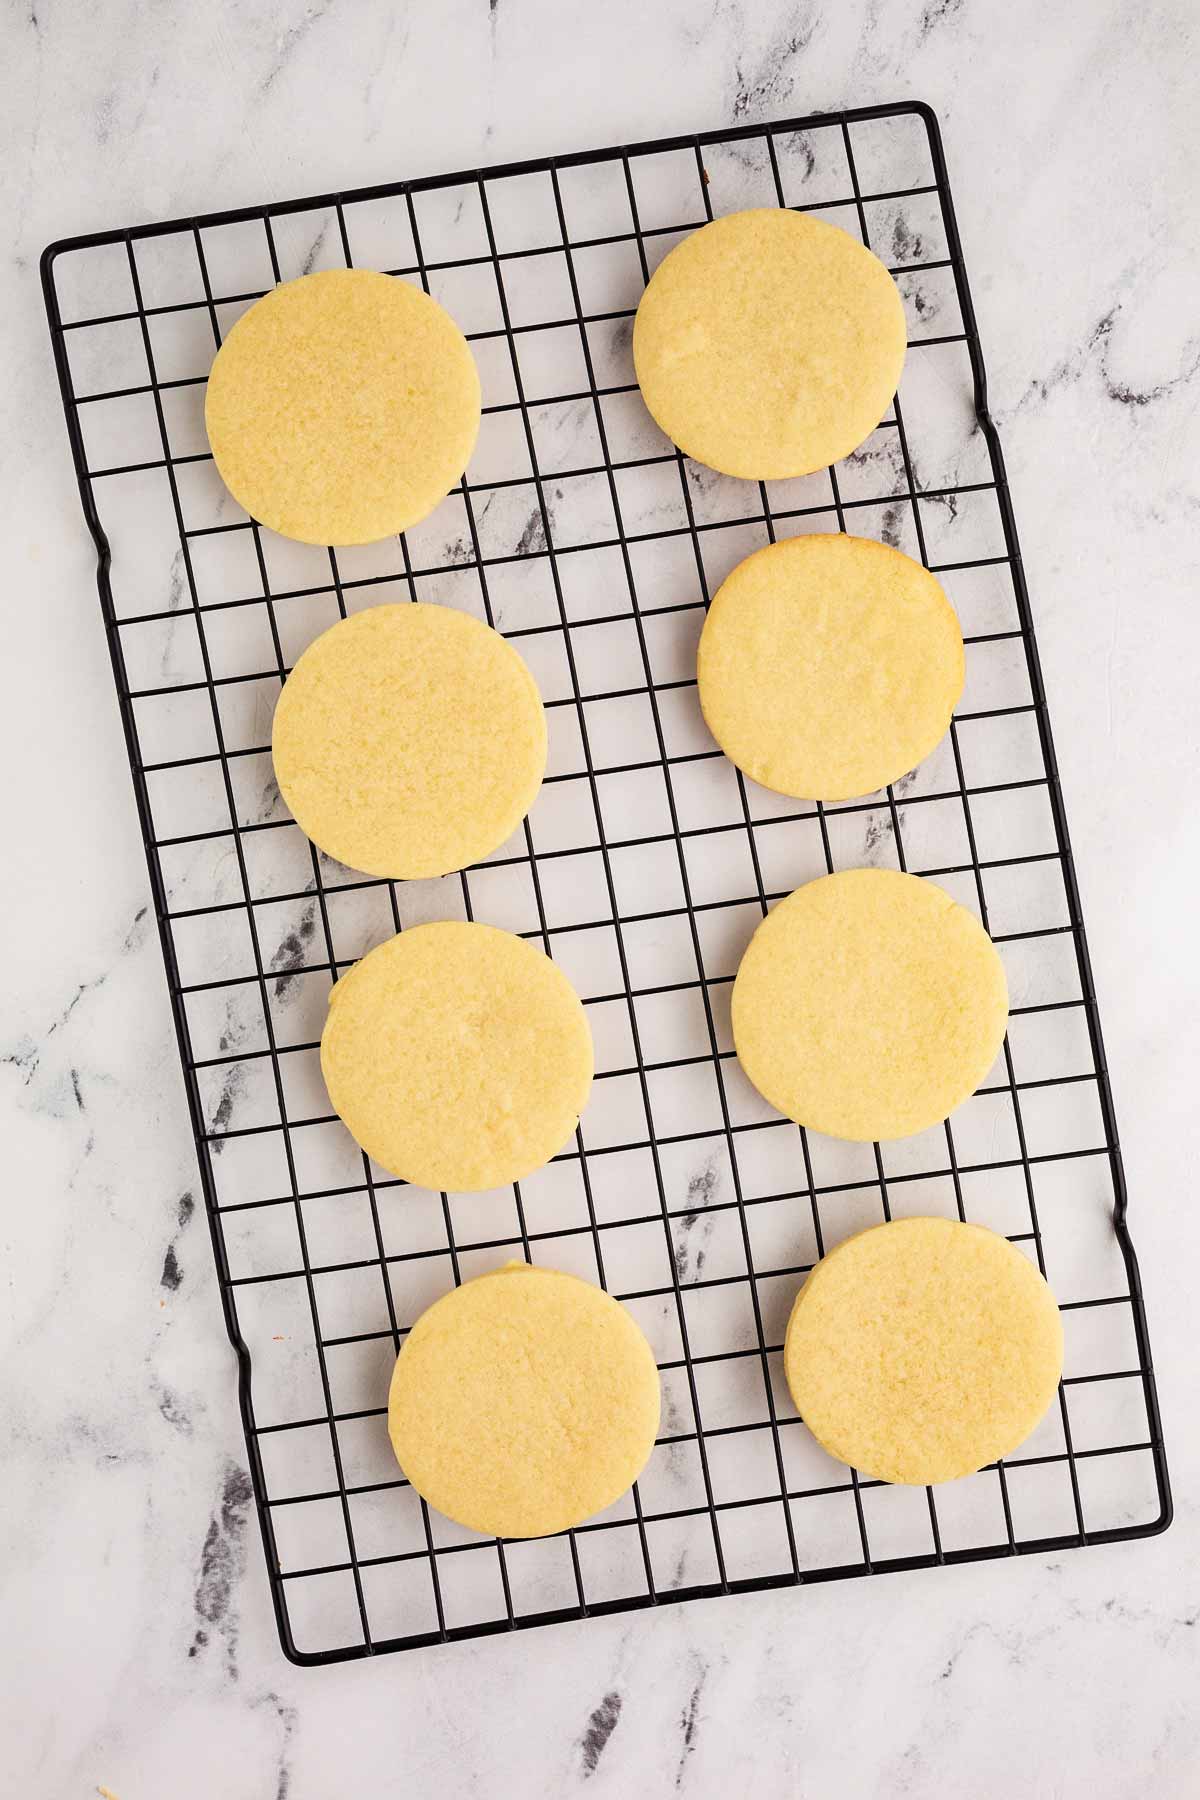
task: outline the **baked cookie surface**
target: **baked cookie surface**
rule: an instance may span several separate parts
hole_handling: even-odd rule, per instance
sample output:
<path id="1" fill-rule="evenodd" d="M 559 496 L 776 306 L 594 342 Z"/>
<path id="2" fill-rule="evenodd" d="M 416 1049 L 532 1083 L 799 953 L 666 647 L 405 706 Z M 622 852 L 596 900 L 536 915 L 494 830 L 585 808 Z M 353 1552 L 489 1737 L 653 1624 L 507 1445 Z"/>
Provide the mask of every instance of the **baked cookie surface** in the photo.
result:
<path id="1" fill-rule="evenodd" d="M 218 352 L 210 373 L 205 402 L 206 428 L 218 471 L 235 499 L 258 521 L 285 536 L 321 546 L 369 543 L 411 527 L 429 514 L 459 480 L 470 458 L 479 428 L 481 400 L 477 368 L 463 333 L 441 306 L 409 282 L 371 270 L 321 271 L 280 285 L 256 302 L 234 325 Z"/>
<path id="2" fill-rule="evenodd" d="M 1036 1267 L 1008 1240 L 982 1227 L 941 1218 L 900 1219 L 862 1232 L 836 1247 L 811 1271 L 794 1305 L 785 1338 L 784 1361 L 789 1390 L 808 1428 L 830 1454 L 876 1480 L 921 1485 L 956 1479 L 1010 1453 L 1029 1435 L 1054 1399 L 1062 1367 L 1063 1327 L 1054 1296 Z"/>
<path id="3" fill-rule="evenodd" d="M 906 1137 L 938 1123 L 980 1086 L 1001 1048 L 1007 1021 L 1007 985 L 1000 956 L 978 920 L 931 881 L 890 870 L 869 868 L 842 872 L 812 880 L 775 906 L 755 932 L 738 969 L 732 996 L 732 1028 L 737 1055 L 749 1080 L 776 1109 L 800 1124 L 837 1138 L 859 1142 Z"/>
<path id="4" fill-rule="evenodd" d="M 433 1304 L 418 1319 L 400 1349 L 389 1392 L 389 1432 L 399 1466 L 425 1500 L 449 1518 L 487 1535 L 525 1539 L 547 1535 L 580 1523 L 618 1499 L 634 1481 L 650 1455 L 660 1422 L 660 1382 L 651 1348 L 631 1315 L 605 1292 L 576 1277 L 516 1263 L 468 1281 Z"/>
<path id="5" fill-rule="evenodd" d="M 874 254 L 837 226 L 782 208 L 762 208 L 727 215 L 700 228 L 669 252 L 650 279 L 634 319 L 633 353 L 637 378 L 647 407 L 663 431 L 690 457 L 728 475 L 755 480 L 785 479 L 813 472 L 841 459 L 865 440 L 884 417 L 898 385 L 908 339 L 903 304 L 889 272 Z"/>
<path id="6" fill-rule="evenodd" d="M 284 683 L 272 724 L 272 756 L 280 793 L 303 830 L 327 855 L 371 875 L 409 879 L 434 876 L 467 867 L 495 850 L 518 827 L 537 795 L 547 760 L 547 729 L 540 693 L 524 659 L 497 632 L 465 612 L 424 602 L 402 602 L 356 612 L 328 629 L 307 648 Z"/>
<path id="7" fill-rule="evenodd" d="M 593 1072 L 592 1039 L 584 1008 L 565 976 L 541 950 L 512 934 L 484 924 L 447 921 L 412 927 L 373 949 L 332 987 L 320 1051 L 321 1070 L 334 1108 L 358 1144 L 388 1172 L 433 1191 L 478 1191 L 506 1185 L 545 1165 L 569 1140 L 588 1096 Z"/>
<path id="8" fill-rule="evenodd" d="M 697 667 L 700 703 L 707 725 L 723 750 L 746 775 L 775 792 L 812 800 L 839 801 L 871 794 L 915 768 L 944 736 L 964 683 L 964 651 L 959 623 L 936 578 L 911 558 L 882 544 L 839 533 L 788 538 L 751 554 L 730 573 L 711 603 L 700 638 Z"/>

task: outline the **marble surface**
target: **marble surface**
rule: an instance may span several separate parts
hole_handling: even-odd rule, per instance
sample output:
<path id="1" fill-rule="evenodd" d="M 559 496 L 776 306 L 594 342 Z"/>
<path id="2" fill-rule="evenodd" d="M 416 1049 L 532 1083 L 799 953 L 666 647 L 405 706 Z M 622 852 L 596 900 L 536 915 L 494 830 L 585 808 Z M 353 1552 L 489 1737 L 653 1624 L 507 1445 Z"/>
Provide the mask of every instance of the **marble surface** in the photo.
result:
<path id="1" fill-rule="evenodd" d="M 1200 1249 L 1194 1083 L 1199 1040 L 1194 933 L 1198 527 L 1197 132 L 1191 84 L 1200 26 L 1190 5 L 877 0 L 865 4 L 550 5 L 543 0 L 167 9 L 136 0 L 83 8 L 36 0 L 0 24 L 6 242 L 0 273 L 10 358 L 0 462 L 8 555 L 2 710 L 9 870 L 2 897 L 8 973 L 0 1040 L 5 1360 L 2 1607 L 8 1652 L 0 1698 L 7 1774 L 14 1794 L 299 1800 L 345 1794 L 724 1793 L 892 1795 L 1189 1796 L 1200 1756 L 1200 1580 L 1192 1312 Z M 256 1535 L 224 1335 L 112 687 L 46 340 L 35 263 L 47 240 L 78 231 L 587 145 L 913 95 L 939 110 L 1027 565 L 1092 945 L 1150 1315 L 1178 1513 L 1173 1531 L 1148 1543 L 690 1606 L 337 1669 L 298 1670 L 279 1655 Z"/>

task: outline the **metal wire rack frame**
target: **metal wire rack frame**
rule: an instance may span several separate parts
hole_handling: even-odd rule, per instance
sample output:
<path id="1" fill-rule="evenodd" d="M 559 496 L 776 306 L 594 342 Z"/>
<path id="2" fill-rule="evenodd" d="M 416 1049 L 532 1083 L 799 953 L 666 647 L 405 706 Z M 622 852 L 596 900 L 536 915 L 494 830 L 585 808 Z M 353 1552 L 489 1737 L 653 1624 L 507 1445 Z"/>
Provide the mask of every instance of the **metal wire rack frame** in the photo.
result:
<path id="1" fill-rule="evenodd" d="M 986 379 L 936 115 L 915 101 L 727 129 L 101 233 L 52 243 L 42 256 L 43 289 L 83 511 L 97 549 L 98 581 L 171 998 L 279 1635 L 286 1655 L 312 1664 L 730 1592 L 772 1588 L 1146 1536 L 1166 1528 L 1172 1506 L 1127 1196 L 1075 873 L 999 435 L 988 411 Z M 206 447 L 180 454 L 167 416 L 179 389 L 202 393 L 207 365 L 177 380 L 156 369 L 156 332 L 163 315 L 194 314 L 220 343 L 223 321 L 257 294 L 216 290 L 206 261 L 206 233 L 241 224 L 262 228 L 273 280 L 282 278 L 276 239 L 291 215 L 325 213 L 352 264 L 349 220 L 365 202 L 394 201 L 412 229 L 410 261 L 393 269 L 430 289 L 441 271 L 494 270 L 500 315 L 488 330 L 468 331 L 478 354 L 497 349 L 512 394 L 484 414 L 505 415 L 518 426 L 521 474 L 487 482 L 464 478 L 461 496 L 467 539 L 422 567 L 417 551 L 400 539 L 398 582 L 411 596 L 423 579 L 467 571 L 488 619 L 506 567 L 548 571 L 554 607 L 547 620 L 509 630 L 529 653 L 552 636 L 565 650 L 561 691 L 547 699 L 578 722 L 581 757 L 569 779 L 593 822 L 596 916 L 562 924 L 547 914 L 555 862 L 579 853 L 540 845 L 529 827 L 514 852 L 491 863 L 528 870 L 536 909 L 527 933 L 555 953 L 611 927 L 619 976 L 588 995 L 589 1009 L 617 1005 L 629 1014 L 625 1056 L 606 1072 L 642 1101 L 646 1126 L 631 1138 L 589 1143 L 586 1116 L 572 1151 L 582 1211 L 541 1231 L 516 1188 L 513 1225 L 466 1242 L 451 1197 L 438 1196 L 443 1237 L 434 1249 L 388 1249 L 384 1210 L 400 1186 L 363 1159 L 354 1192 L 371 1226 L 364 1254 L 323 1260 L 310 1246 L 313 1201 L 350 1193 L 350 1187 L 307 1188 L 298 1174 L 300 1134 L 321 1121 L 289 1112 L 290 1058 L 313 1043 L 279 1042 L 276 1001 L 284 980 L 322 974 L 327 983 L 353 957 L 337 953 L 336 905 L 358 889 L 380 893 L 386 902 L 383 931 L 406 923 L 404 896 L 308 853 L 305 877 L 271 903 L 305 901 L 309 925 L 284 958 L 270 955 L 251 861 L 280 816 L 244 818 L 238 764 L 264 748 L 229 744 L 226 693 L 237 684 L 273 681 L 277 690 L 289 661 L 283 609 L 327 591 L 342 614 L 391 591 L 377 574 L 358 581 L 329 552 L 329 575 L 311 584 L 271 584 L 264 532 L 251 520 L 189 527 L 180 490 L 188 466 L 207 461 Z M 735 484 L 744 501 L 714 518 L 705 516 L 703 476 L 665 443 L 621 456 L 610 441 L 612 398 L 633 392 L 631 381 L 605 381 L 594 328 L 627 329 L 631 306 L 589 312 L 581 293 L 580 264 L 615 245 L 646 279 L 659 251 L 713 215 L 709 164 L 722 152 L 769 183 L 766 202 L 834 213 L 856 224 L 865 243 L 880 205 L 918 205 L 927 197 L 942 219 L 944 256 L 921 256 L 922 239 L 900 224 L 891 237 L 893 274 L 949 272 L 951 329 L 912 337 L 963 352 L 965 401 L 987 457 L 979 480 L 918 481 L 914 423 L 897 400 L 883 462 L 896 472 L 885 496 L 912 522 L 913 554 L 952 581 L 954 572 L 999 569 L 1010 579 L 1013 619 L 1006 629 L 967 633 L 975 646 L 1017 645 L 1024 689 L 1016 704 L 959 711 L 947 747 L 949 777 L 848 807 L 762 811 L 740 776 L 733 817 L 682 817 L 673 780 L 713 764 L 710 747 L 678 752 L 666 712 L 675 695 L 695 684 L 659 663 L 650 627 L 704 607 L 712 586 L 706 534 L 753 525 L 762 542 L 828 514 L 831 529 L 855 528 L 881 497 L 850 492 L 848 465 L 832 470 L 818 504 L 789 505 L 765 486 Z M 816 833 L 825 868 L 838 861 L 839 830 L 862 825 L 899 867 L 924 808 L 952 797 L 961 807 L 965 855 L 919 869 L 952 886 L 959 877 L 1002 948 L 1069 942 L 1077 992 L 1013 1009 L 1014 1022 L 1083 1020 L 1089 1068 L 1018 1080 L 1011 1042 L 987 1091 L 1012 1109 L 1013 1153 L 975 1155 L 946 1123 L 934 1169 L 888 1167 L 891 1146 L 873 1146 L 871 1168 L 819 1167 L 807 1133 L 739 1110 L 721 1005 L 733 969 L 712 969 L 708 920 L 737 901 L 757 917 L 795 881 L 772 883 L 762 848 L 773 820 L 802 821 Z M 798 1452 L 803 1432 L 779 1375 L 778 1305 L 869 1201 L 884 1218 L 940 1183 L 952 1216 L 985 1218 L 981 1183 L 1012 1177 L 1028 1215 L 1007 1228 L 1046 1271 L 1047 1207 L 1037 1207 L 1046 1171 L 1068 1166 L 1107 1171 L 1105 1228 L 1119 1253 L 1124 1289 L 1082 1294 L 1063 1303 L 1070 1326 L 1120 1317 L 1129 1353 L 1096 1353 L 1067 1374 L 1046 1453 L 1019 1455 L 973 1478 L 992 1524 L 956 1531 L 953 1494 L 922 1493 L 898 1533 L 880 1509 L 892 1490 Z M 621 1509 L 548 1543 L 558 1556 L 558 1585 L 543 1573 L 523 1589 L 525 1547 L 445 1532 L 393 1469 L 356 1481 L 346 1433 L 362 1424 L 382 1438 L 383 1393 L 371 1405 L 340 1405 L 335 1354 L 380 1343 L 390 1357 L 413 1319 L 393 1287 L 406 1266 L 464 1278 L 478 1257 L 546 1255 L 560 1264 L 569 1242 L 594 1251 L 596 1277 L 636 1309 L 642 1302 L 668 1335 L 656 1348 L 673 1393 L 659 1449 L 672 1485 L 657 1503 L 642 1482 Z M 631 622 L 640 675 L 594 691 L 588 682 L 581 627 L 564 596 L 576 547 L 560 529 L 562 482 L 590 476 L 608 493 L 614 525 L 584 550 L 604 550 L 629 586 L 630 607 L 585 614 L 585 625 Z M 107 482 L 165 471 L 177 551 L 177 590 L 163 608 L 123 611 L 115 600 L 103 498 Z M 140 706 L 166 689 L 137 682 L 126 665 L 129 629 L 182 614 L 194 622 L 202 662 L 194 680 L 168 686 L 208 707 L 213 747 L 200 755 L 157 757 L 142 743 Z M 318 1374 L 317 1404 L 302 1418 L 256 1417 L 253 1360 L 243 1313 L 251 1297 L 290 1283 L 302 1298 Z M 617 874 L 618 856 L 674 858 L 683 894 L 670 916 L 684 922 L 696 973 L 650 979 L 630 966 L 629 936 L 668 916 Z M 665 1275 L 643 1276 L 632 1288 L 606 1271 L 615 1233 L 599 1197 L 602 1173 L 634 1157 L 646 1192 L 617 1218 L 621 1231 L 647 1230 L 665 1247 Z M 988 921 L 995 872 L 1060 869 L 1064 912 L 1053 924 L 1002 932 Z M 64 319 L 59 274 L 63 258 L 112 249 L 126 263 L 132 301 Z M 929 508 L 991 494 L 1002 550 L 941 562 L 928 541 Z M 914 127 L 924 136 L 931 177 L 893 183 L 860 179 L 856 133 L 879 122 Z M 1053 842 L 989 855 L 976 826 L 987 799 L 1040 790 L 1048 802 Z M 260 1048 L 197 1054 L 192 1003 L 216 994 L 253 996 L 266 1028 Z M 77 393 L 74 349 L 83 334 L 126 326 L 139 339 L 145 379 Z M 154 782 L 171 771 L 217 771 L 228 817 L 211 829 L 165 830 Z M 1026 722 L 1036 738 L 1037 772 L 970 780 L 965 736 L 985 720 Z M 233 1203 L 221 1192 L 214 1159 L 234 1140 L 282 1143 L 287 1187 Z M 1027 1128 L 1032 1107 L 1085 1081 L 1095 1095 L 1099 1139 L 1067 1148 L 1038 1149 Z M 262 592 L 201 598 L 195 572 L 197 545 L 220 534 L 241 533 L 252 543 Z M 272 654 L 268 666 L 217 672 L 205 638 L 213 619 L 265 604 Z M 108 461 L 90 429 L 96 407 L 136 399 L 152 404 L 160 445 L 153 455 Z M 422 255 L 421 197 L 474 195 L 483 235 L 466 256 Z M 187 922 L 248 921 L 249 965 L 238 972 L 182 969 L 178 933 Z M 165 859 L 176 849 L 218 846 L 236 865 L 235 896 L 181 907 Z M 539 468 L 539 407 L 571 404 L 594 417 L 596 447 L 560 477 Z M 693 597 L 653 611 L 639 602 L 638 558 L 645 544 L 681 542 L 693 559 Z M 258 1061 L 273 1097 L 269 1122 L 233 1127 L 204 1084 L 237 1058 Z M 581 348 L 584 379 L 565 392 L 537 393 L 523 371 L 523 334 L 570 332 Z M 502 184 L 529 177 L 550 198 L 552 241 L 504 247 L 494 214 Z M 570 308 L 564 316 L 525 323 L 512 315 L 511 286 L 522 259 L 560 257 Z M 382 1274 L 384 1317 L 376 1330 L 333 1331 L 322 1315 L 329 1276 Z M 147 304 L 137 251 L 169 237 L 195 251 L 196 292 L 166 304 Z M 588 741 L 597 703 L 628 700 L 650 710 L 647 755 L 604 758 Z M 629 213 L 614 229 L 573 234 L 563 191 L 574 174 L 613 177 Z M 785 147 L 822 140 L 844 157 L 845 192 L 799 198 L 780 175 Z M 750 892 L 709 898 L 696 891 L 693 854 L 738 832 L 749 844 Z M 665 820 L 640 832 L 614 831 L 604 783 L 661 770 Z M 295 1222 L 294 1247 L 272 1266 L 241 1274 L 230 1249 L 230 1232 L 285 1211 Z M 711 1070 L 715 1112 L 655 1129 L 659 1084 L 667 1073 Z M 678 483 L 683 515 L 637 532 L 622 513 L 631 481 L 665 471 Z M 797 1148 L 794 1178 L 756 1194 L 746 1166 L 747 1146 L 778 1124 Z M 523 540 L 491 554 L 480 521 L 492 494 L 519 487 L 533 499 Z M 639 216 L 643 169 L 691 170 L 693 201 L 662 222 Z M 345 1551 L 296 1566 L 284 1541 L 283 1520 L 323 1509 Z M 645 1047 L 642 1006 L 692 996 L 693 1047 Z M 326 1444 L 328 1474 L 282 1493 L 270 1462 L 278 1445 Z M 1066 1473 L 1066 1521 L 1048 1530 L 1015 1496 L 1024 1476 Z M 719 1158 L 721 1174 L 679 1195 L 666 1165 L 676 1148 L 696 1138 Z M 1119 1389 L 1136 1400 L 1137 1426 L 1096 1425 L 1081 1443 L 1082 1400 Z M 809 1253 L 763 1263 L 759 1221 L 783 1204 Z M 420 1534 L 368 1542 L 362 1507 L 403 1500 Z M 297 1595 L 308 1590 L 347 1596 L 343 1624 L 297 1629 Z M 703 1279 L 688 1233 L 727 1226 L 726 1272 Z M 753 1383 L 751 1416 L 722 1414 L 712 1380 L 734 1370 Z M 697 1301 L 745 1295 L 739 1325 L 698 1332 Z M 1093 1489 L 1091 1470 L 1145 1469 L 1141 1500 Z M 828 1551 L 812 1538 L 818 1504 L 841 1508 Z M 491 1601 L 461 1599 L 460 1570 L 487 1573 Z M 1073 1202 L 1059 1202 L 1055 1227 L 1070 1241 Z M 382 1582 L 405 1578 L 392 1610 L 379 1599 Z M 469 871 L 461 879 L 461 916 L 473 916 Z M 628 1547 L 623 1574 L 600 1545 Z"/>

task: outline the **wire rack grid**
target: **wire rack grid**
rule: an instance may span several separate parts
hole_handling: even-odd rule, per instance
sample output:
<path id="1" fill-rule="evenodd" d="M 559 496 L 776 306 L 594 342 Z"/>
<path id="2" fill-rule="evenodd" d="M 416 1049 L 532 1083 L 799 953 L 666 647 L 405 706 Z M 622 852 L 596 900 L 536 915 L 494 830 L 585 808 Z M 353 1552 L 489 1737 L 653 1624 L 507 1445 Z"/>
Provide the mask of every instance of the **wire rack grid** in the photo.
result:
<path id="1" fill-rule="evenodd" d="M 684 1599 L 1144 1536 L 1169 1523 L 1169 1487 L 1103 1049 L 1028 602 L 935 116 L 907 103 L 744 128 L 95 235 L 51 245 L 42 261 L 47 309 L 135 784 L 278 1626 L 288 1657 L 322 1662 Z M 465 480 L 429 520 L 397 540 L 338 553 L 286 542 L 243 515 L 216 479 L 203 430 L 203 387 L 214 350 L 239 313 L 281 278 L 354 263 L 418 282 L 450 309 L 470 338 L 484 381 L 484 427 Z M 270 770 L 270 714 L 286 671 L 320 630 L 357 607 L 418 597 L 467 608 L 516 641 L 539 679 L 550 725 L 550 769 L 529 820 L 483 865 L 433 883 L 369 881 L 316 852 L 283 810 Z M 728 995 L 742 949 L 770 903 L 816 874 L 868 863 L 929 875 L 979 914 L 1001 949 L 1013 999 L 1010 1034 L 988 1082 L 943 1127 L 897 1144 L 843 1145 L 781 1121 L 746 1084 L 732 1051 Z M 879 1219 L 926 1213 L 971 1219 L 1007 1233 L 1047 1274 L 1063 1306 L 1067 1364 L 1057 1406 L 1015 1457 L 935 1492 L 884 1486 L 827 1459 L 795 1414 L 781 1372 L 782 1327 L 804 1273 L 833 1243 Z M 386 1381 L 405 1330 L 440 1292 L 514 1255 L 598 1280 L 630 1307 L 656 1350 L 664 1388 L 662 1436 L 636 1488 L 600 1518 L 553 1540 L 489 1542 L 429 1512 L 393 1463 L 385 1429 Z M 441 917 L 480 918 L 533 938 L 559 962 L 584 997 L 597 1047 L 597 1083 L 572 1147 L 518 1187 L 484 1195 L 426 1194 L 373 1167 L 329 1112 L 316 1050 L 330 982 L 370 947 L 408 924 Z M 909 314 L 910 354 L 893 411 L 860 450 L 833 469 L 795 482 L 734 482 L 687 461 L 648 419 L 633 378 L 630 321 L 643 285 L 669 247 L 712 216 L 749 205 L 787 205 L 842 224 L 891 265 Z M 940 575 L 965 628 L 968 685 L 945 744 L 894 789 L 854 804 L 810 807 L 757 789 L 715 750 L 695 702 L 694 647 L 707 600 L 733 564 L 762 543 L 809 530 L 850 530 L 900 546 Z"/>

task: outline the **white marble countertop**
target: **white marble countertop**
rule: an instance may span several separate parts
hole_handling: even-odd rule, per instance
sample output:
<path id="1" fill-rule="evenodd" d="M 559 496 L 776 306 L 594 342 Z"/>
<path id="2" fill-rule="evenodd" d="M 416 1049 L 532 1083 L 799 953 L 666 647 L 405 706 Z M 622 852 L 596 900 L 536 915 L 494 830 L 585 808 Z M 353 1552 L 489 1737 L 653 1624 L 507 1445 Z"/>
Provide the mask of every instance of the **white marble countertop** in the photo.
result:
<path id="1" fill-rule="evenodd" d="M 0 1712 L 12 1793 L 133 1800 L 326 1800 L 333 1795 L 635 1793 L 1170 1797 L 1194 1794 L 1200 1757 L 1200 1453 L 1192 1324 L 1200 1262 L 1195 1086 L 1200 1010 L 1194 949 L 1200 480 L 1195 66 L 1200 23 L 1186 0 L 985 6 L 982 0 L 581 5 L 515 0 L 162 8 L 37 0 L 4 12 L 3 315 L 11 356 L 0 457 L 8 554 L 2 709 L 9 873 L 2 892 L 7 979 L 0 1039 L 5 1359 L 2 1608 L 7 1646 Z M 52 237 L 560 150 L 906 97 L 929 100 L 940 115 L 1028 571 L 1106 1032 L 1177 1504 L 1174 1529 L 1146 1543 L 678 1607 L 344 1667 L 296 1669 L 279 1654 L 248 1496 L 233 1374 L 203 1222 L 192 1213 L 195 1166 L 112 684 L 42 315 L 36 257 Z"/>

